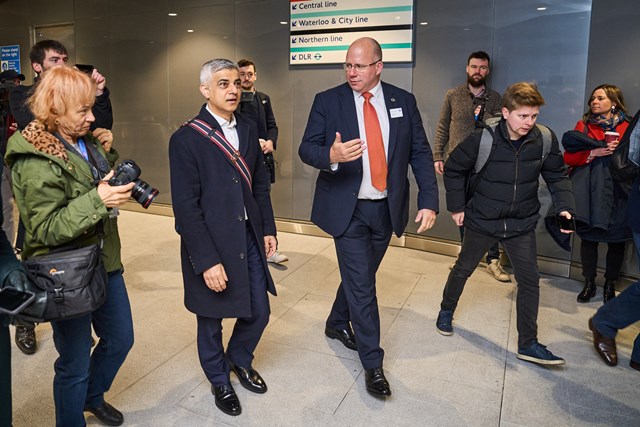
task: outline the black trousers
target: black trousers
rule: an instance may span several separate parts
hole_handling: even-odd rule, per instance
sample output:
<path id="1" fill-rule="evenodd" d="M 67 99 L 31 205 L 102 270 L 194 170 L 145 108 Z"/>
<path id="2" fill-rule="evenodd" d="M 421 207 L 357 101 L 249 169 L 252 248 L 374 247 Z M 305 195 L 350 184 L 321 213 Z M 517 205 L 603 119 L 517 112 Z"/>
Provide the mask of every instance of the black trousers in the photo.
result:
<path id="1" fill-rule="evenodd" d="M 599 243 L 590 241 L 582 240 L 580 251 L 583 277 L 591 279 L 595 279 L 597 275 L 598 251 L 598 247 Z M 606 262 L 605 279 L 614 280 L 618 278 L 624 259 L 624 255 L 626 242 L 619 242 L 617 243 L 607 243 L 608 247 L 606 258 Z"/>
<path id="2" fill-rule="evenodd" d="M 4 316 L 0 314 L 0 427 L 12 426 L 12 406 L 11 383 L 11 350 L 10 335 L 8 325 L 8 319 Z"/>
<path id="3" fill-rule="evenodd" d="M 343 234 L 334 238 L 341 279 L 334 303 L 326 323 L 328 327 L 340 329 L 344 328 L 351 322 L 354 331 L 360 359 L 365 369 L 372 369 L 382 366 L 384 352 L 380 345 L 380 323 L 376 292 L 376 273 L 387 249 L 392 233 L 392 228 L 387 199 L 377 201 L 359 200 L 349 225 Z"/>
<path id="4" fill-rule="evenodd" d="M 466 227 L 461 250 L 456 262 L 448 277 L 443 293 L 443 299 L 441 303 L 441 310 L 455 311 L 467 280 L 476 268 L 489 247 L 500 241 L 513 267 L 517 286 L 517 294 L 516 299 L 518 342 L 519 348 L 528 348 L 537 340 L 537 319 L 539 304 L 539 276 L 536 257 L 537 253 L 536 239 L 534 231 L 513 237 L 504 239 L 479 233 Z"/>

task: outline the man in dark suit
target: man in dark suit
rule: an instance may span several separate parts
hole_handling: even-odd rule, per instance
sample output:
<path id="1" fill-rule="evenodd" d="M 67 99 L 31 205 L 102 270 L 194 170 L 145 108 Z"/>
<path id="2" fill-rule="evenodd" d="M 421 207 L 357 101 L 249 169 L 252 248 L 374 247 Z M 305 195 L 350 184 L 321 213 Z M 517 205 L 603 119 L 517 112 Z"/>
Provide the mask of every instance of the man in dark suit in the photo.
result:
<path id="1" fill-rule="evenodd" d="M 373 38 L 361 38 L 352 43 L 348 49 L 344 66 L 347 83 L 318 94 L 313 103 L 299 152 L 302 161 L 320 170 L 317 180 L 311 218 L 316 225 L 334 237 L 341 278 L 335 301 L 326 323 L 325 335 L 338 339 L 348 348 L 357 350 L 365 371 L 367 391 L 375 396 L 389 396 L 391 391 L 382 368 L 384 352 L 380 347 L 380 327 L 375 285 L 376 272 L 388 246 L 392 233 L 401 236 L 408 221 L 409 199 L 408 167 L 410 163 L 418 185 L 418 214 L 415 220 L 419 224 L 418 233 L 433 227 L 438 207 L 438 193 L 432 156 L 414 95 L 379 80 L 383 67 L 381 46 Z"/>
<path id="2" fill-rule="evenodd" d="M 241 406 L 229 379 L 230 370 L 234 371 L 242 386 L 253 392 L 264 393 L 268 389 L 260 375 L 252 367 L 253 353 L 269 320 L 270 309 L 267 291 L 275 295 L 275 287 L 268 270 L 266 257 L 276 250 L 276 230 L 269 194 L 269 181 L 263 162 L 255 126 L 234 115 L 240 99 L 240 80 L 237 65 L 227 59 L 215 59 L 203 64 L 200 76 L 200 91 L 207 101 L 196 118 L 186 123 L 172 135 L 169 146 L 172 200 L 177 232 L 181 235 L 181 255 L 186 308 L 197 315 L 198 332 L 197 341 L 201 365 L 212 386 L 216 406 L 228 415 L 240 415 Z M 222 342 L 222 318 L 238 318 L 225 353 Z"/>
<path id="3" fill-rule="evenodd" d="M 253 121 L 257 127 L 260 146 L 263 153 L 265 165 L 270 178 L 271 185 L 275 183 L 276 177 L 274 153 L 277 147 L 278 131 L 278 127 L 275 118 L 270 97 L 265 93 L 256 90 L 255 85 L 257 78 L 257 73 L 255 63 L 248 59 L 241 59 L 238 63 L 243 94 L 237 111 Z M 280 251 L 276 251 L 273 255 L 267 258 L 268 262 L 278 264 L 288 261 L 288 257 Z"/>

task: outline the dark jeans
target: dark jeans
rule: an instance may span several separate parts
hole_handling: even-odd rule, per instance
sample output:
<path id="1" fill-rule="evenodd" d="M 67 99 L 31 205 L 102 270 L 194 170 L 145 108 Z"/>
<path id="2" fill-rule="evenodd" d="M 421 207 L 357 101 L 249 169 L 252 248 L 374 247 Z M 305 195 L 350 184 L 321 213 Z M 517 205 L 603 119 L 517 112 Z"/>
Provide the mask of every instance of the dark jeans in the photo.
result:
<path id="1" fill-rule="evenodd" d="M 598 331 L 608 338 L 615 338 L 618 331 L 640 320 L 640 282 L 635 282 L 615 298 L 609 301 L 599 308 L 593 319 L 594 325 Z M 631 357 L 633 361 L 640 363 L 640 333 L 635 339 Z"/>
<path id="2" fill-rule="evenodd" d="M 8 325 L 8 320 L 4 315 L 0 315 L 0 427 L 11 426 L 12 420 L 12 407 L 11 384 L 11 352 L 10 335 Z"/>
<path id="3" fill-rule="evenodd" d="M 251 367 L 254 356 L 254 352 L 269 321 L 270 307 L 267 291 L 267 277 L 259 252 L 260 250 L 247 226 L 247 257 L 249 277 L 251 309 L 251 317 L 237 319 L 225 353 L 222 338 L 222 319 L 197 316 L 197 336 L 198 352 L 201 365 L 208 379 L 214 386 L 218 387 L 230 383 L 229 375 L 230 369 L 227 362 L 227 358 L 239 367 Z"/>
<path id="4" fill-rule="evenodd" d="M 117 373 L 133 344 L 133 327 L 130 304 L 123 277 L 119 270 L 108 274 L 107 299 L 103 305 L 92 313 L 73 319 L 51 322 L 55 346 L 60 356 L 55 362 L 54 395 L 57 426 L 85 426 L 83 411 L 84 406 L 100 406 L 104 401 L 104 393 L 108 391 Z M 91 325 L 100 339 L 91 353 Z"/>
<path id="5" fill-rule="evenodd" d="M 582 240 L 580 251 L 583 277 L 593 279 L 597 277 L 598 249 L 599 242 L 595 242 Z M 608 247 L 606 258 L 606 262 L 605 279 L 614 280 L 618 278 L 624 260 L 625 242 L 619 243 L 607 243 Z"/>
<path id="6" fill-rule="evenodd" d="M 340 329 L 347 327 L 350 321 L 353 327 L 360 359 L 365 369 L 372 369 L 382 366 L 384 352 L 380 345 L 380 322 L 376 291 L 376 273 L 387 249 L 392 233 L 392 228 L 387 199 L 377 201 L 359 200 L 349 225 L 343 234 L 334 238 L 341 279 L 333 306 L 326 323 L 328 327 Z"/>
<path id="7" fill-rule="evenodd" d="M 537 254 L 535 232 L 533 231 L 517 236 L 505 239 L 478 233 L 470 229 L 466 229 L 461 251 L 454 266 L 449 275 L 443 293 L 443 299 L 441 305 L 441 310 L 455 311 L 467 280 L 476 268 L 482 257 L 490 246 L 500 241 L 512 264 L 517 285 L 516 307 L 517 313 L 518 347 L 523 348 L 530 347 L 537 339 L 537 318 L 539 303 L 539 275 L 537 265 Z"/>
<path id="8" fill-rule="evenodd" d="M 496 259 L 500 260 L 499 245 L 497 241 L 496 243 L 491 246 L 487 251 L 487 255 L 485 259 L 486 263 L 489 264 L 492 260 Z M 465 230 L 464 225 L 459 227 L 460 237 L 461 243 L 464 239 L 464 234 Z"/>

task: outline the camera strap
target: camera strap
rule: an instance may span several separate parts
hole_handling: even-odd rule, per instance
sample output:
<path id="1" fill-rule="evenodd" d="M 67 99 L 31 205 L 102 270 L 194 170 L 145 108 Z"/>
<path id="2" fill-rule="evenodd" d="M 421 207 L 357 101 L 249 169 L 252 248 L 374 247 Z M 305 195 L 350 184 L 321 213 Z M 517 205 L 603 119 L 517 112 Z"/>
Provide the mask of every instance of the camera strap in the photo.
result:
<path id="1" fill-rule="evenodd" d="M 57 133 L 57 132 L 53 134 L 58 140 L 62 142 L 66 149 L 77 154 L 88 164 L 95 182 L 97 182 L 111 170 L 107 160 L 100 152 L 94 144 L 85 142 L 83 138 L 78 139 L 79 148 L 77 148 L 63 138 Z"/>
<path id="2" fill-rule="evenodd" d="M 207 138 L 222 151 L 238 171 L 247 184 L 250 190 L 252 190 L 252 176 L 249 168 L 246 162 L 238 150 L 235 149 L 218 130 L 213 129 L 210 125 L 203 121 L 198 119 L 193 119 L 184 124 L 193 128 L 199 133 Z"/>

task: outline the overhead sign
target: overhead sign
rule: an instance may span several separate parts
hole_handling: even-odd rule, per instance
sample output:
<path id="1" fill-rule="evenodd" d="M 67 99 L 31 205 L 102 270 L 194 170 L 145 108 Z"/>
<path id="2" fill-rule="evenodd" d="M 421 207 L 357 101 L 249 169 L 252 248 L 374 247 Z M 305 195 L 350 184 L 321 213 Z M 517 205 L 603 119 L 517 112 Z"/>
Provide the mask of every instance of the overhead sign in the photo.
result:
<path id="1" fill-rule="evenodd" d="M 11 70 L 15 70 L 20 74 L 20 49 L 19 45 L 12 45 L 10 46 L 0 46 L 0 65 L 1 71 Z"/>
<path id="2" fill-rule="evenodd" d="M 366 36 L 376 39 L 383 49 L 383 61 L 388 62 L 413 62 L 413 0 L 290 0 L 290 56 L 289 60 L 291 65 L 313 64 L 328 64 L 343 63 L 349 45 L 358 38 Z"/>

